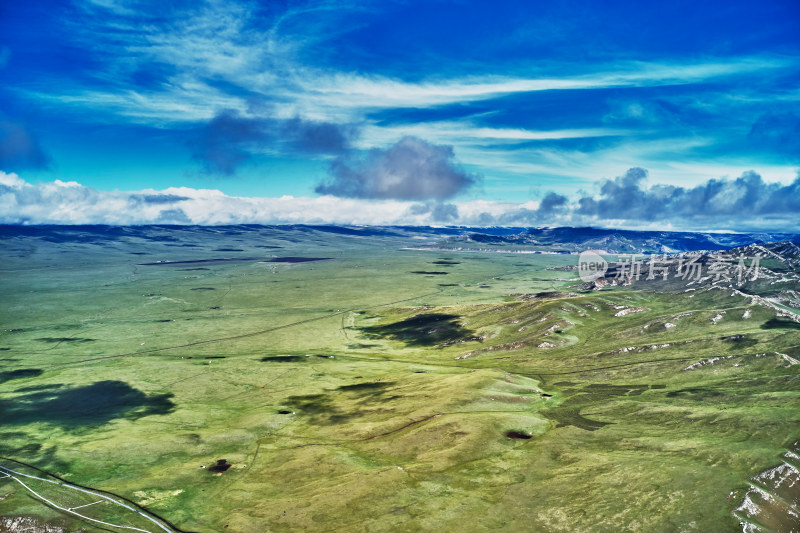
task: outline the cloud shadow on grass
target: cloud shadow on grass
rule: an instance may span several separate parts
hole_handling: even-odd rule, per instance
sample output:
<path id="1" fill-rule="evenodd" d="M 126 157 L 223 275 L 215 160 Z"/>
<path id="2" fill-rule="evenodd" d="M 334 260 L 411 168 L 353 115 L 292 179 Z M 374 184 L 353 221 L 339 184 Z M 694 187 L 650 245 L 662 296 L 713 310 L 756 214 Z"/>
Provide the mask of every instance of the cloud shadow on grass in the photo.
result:
<path id="1" fill-rule="evenodd" d="M 115 419 L 123 419 L 135 420 L 145 416 L 166 414 L 174 410 L 175 405 L 171 399 L 173 394 L 160 394 L 148 395 L 121 381 L 102 381 L 76 387 L 61 387 L 54 389 L 34 391 L 11 398 L 0 400 L 0 410 L 4 425 L 22 425 L 38 422 L 43 422 L 71 429 L 75 429 L 84 426 L 105 424 Z"/>
<path id="2" fill-rule="evenodd" d="M 20 369 L 0 372 L 0 383 L 2 383 L 16 379 L 26 378 L 39 376 L 43 373 L 43 369 L 29 368 L 24 369 Z"/>
<path id="3" fill-rule="evenodd" d="M 459 324 L 460 315 L 440 313 L 430 313 L 422 314 L 389 324 L 363 327 L 361 331 L 369 338 L 385 338 L 402 341 L 409 346 L 433 346 L 445 343 L 451 343 L 474 338 L 474 333 Z"/>
<path id="4" fill-rule="evenodd" d="M 761 329 L 791 329 L 800 330 L 800 323 L 787 319 L 773 318 L 762 324 Z"/>

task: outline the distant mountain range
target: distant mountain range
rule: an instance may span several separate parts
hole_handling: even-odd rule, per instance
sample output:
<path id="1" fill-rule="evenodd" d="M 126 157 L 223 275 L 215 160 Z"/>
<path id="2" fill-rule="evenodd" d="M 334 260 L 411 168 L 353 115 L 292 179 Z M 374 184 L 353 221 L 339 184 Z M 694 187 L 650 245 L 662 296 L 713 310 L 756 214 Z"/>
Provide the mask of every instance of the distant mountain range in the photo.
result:
<path id="1" fill-rule="evenodd" d="M 604 251 L 610 254 L 627 253 L 675 253 L 693 251 L 714 251 L 755 244 L 762 244 L 780 241 L 788 241 L 800 243 L 800 235 L 783 233 L 727 233 L 648 231 L 620 230 L 585 227 L 583 228 L 561 227 L 557 228 L 534 228 L 510 235 L 499 235 L 474 231 L 448 240 L 448 244 L 455 245 L 460 244 L 486 246 L 515 245 L 555 252 L 572 253 L 591 249 Z"/>
<path id="2" fill-rule="evenodd" d="M 36 237 L 46 241 L 95 243 L 114 241 L 120 239 L 139 239 L 144 241 L 181 243 L 209 233 L 235 236 L 256 233 L 273 236 L 312 232 L 345 237 L 354 237 L 411 240 L 416 248 L 509 251 L 536 251 L 554 253 L 578 253 L 585 250 L 601 250 L 609 254 L 646 253 L 675 253 L 697 251 L 716 251 L 751 245 L 761 245 L 780 241 L 800 243 L 800 235 L 787 233 L 723 233 L 618 230 L 586 227 L 528 228 L 508 228 L 496 227 L 482 228 L 460 227 L 375 226 L 301 225 L 272 226 L 262 225 L 208 226 L 174 226 L 166 225 L 120 226 L 86 225 L 64 226 L 49 225 L 35 226 L 0 225 L 0 240 L 21 236 Z"/>

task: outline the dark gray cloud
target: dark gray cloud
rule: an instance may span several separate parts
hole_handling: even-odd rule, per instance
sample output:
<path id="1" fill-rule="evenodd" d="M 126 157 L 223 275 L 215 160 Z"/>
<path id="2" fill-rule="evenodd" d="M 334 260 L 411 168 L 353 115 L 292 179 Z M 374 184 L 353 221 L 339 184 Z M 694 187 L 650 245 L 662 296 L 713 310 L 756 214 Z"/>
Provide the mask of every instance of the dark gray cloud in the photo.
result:
<path id="1" fill-rule="evenodd" d="M 571 215 L 568 197 L 552 192 L 548 192 L 541 201 L 537 209 L 522 207 L 511 208 L 496 216 L 486 213 L 481 213 L 475 222 L 482 225 L 526 226 L 537 225 L 554 225 L 559 221 L 568 220 Z"/>
<path id="2" fill-rule="evenodd" d="M 735 179 L 713 179 L 691 188 L 662 185 L 643 188 L 642 183 L 648 173 L 644 169 L 632 168 L 625 175 L 603 182 L 598 198 L 584 197 L 579 199 L 576 214 L 605 219 L 623 220 L 668 221 L 691 219 L 706 220 L 715 219 L 719 221 L 786 215 L 797 215 L 800 211 L 800 174 L 791 184 L 767 183 L 755 171 L 748 171 Z"/>
<path id="3" fill-rule="evenodd" d="M 316 193 L 355 198 L 410 200 L 445 200 L 467 190 L 477 182 L 478 177 L 462 170 L 455 164 L 453 147 L 444 145 L 436 145 L 412 136 L 406 136 L 387 149 L 371 149 L 363 159 L 358 160 L 345 156 L 337 158 L 331 165 L 328 180 L 317 185 Z"/>
<path id="4" fill-rule="evenodd" d="M 456 221 L 459 217 L 458 207 L 454 204 L 438 202 L 433 203 L 417 204 L 412 204 L 407 211 L 411 215 L 422 215 L 429 214 L 429 217 L 432 222 L 451 222 Z"/>
<path id="5" fill-rule="evenodd" d="M 579 199 L 577 213 L 585 215 L 596 216 L 600 218 L 617 218 L 624 212 L 625 217 L 638 219 L 647 218 L 652 211 L 653 203 L 662 200 L 654 190 L 646 191 L 639 186 L 648 176 L 647 170 L 637 167 L 629 169 L 624 175 L 603 182 L 600 188 L 600 195 L 598 199 L 591 197 L 584 197 Z"/>
<path id="6" fill-rule="evenodd" d="M 357 129 L 351 125 L 342 125 L 326 122 L 317 122 L 304 120 L 296 117 L 285 121 L 281 124 L 281 134 L 283 139 L 299 151 L 310 153 L 338 154 L 350 149 L 351 140 L 357 136 Z"/>
<path id="7" fill-rule="evenodd" d="M 556 212 L 566 206 L 568 203 L 567 197 L 550 191 L 543 199 L 540 204 L 538 211 L 542 213 L 551 213 Z"/>
<path id="8" fill-rule="evenodd" d="M 282 152 L 312 154 L 328 154 L 337 155 L 349 149 L 351 141 L 358 134 L 356 126 L 306 120 L 298 117 L 290 119 L 281 119 L 265 116 L 243 116 L 234 110 L 223 110 L 202 127 L 192 140 L 192 157 L 201 164 L 203 171 L 209 174 L 233 175 L 241 164 L 252 158 L 253 153 L 266 148 L 278 149 Z"/>
<path id="9" fill-rule="evenodd" d="M 259 119 L 241 117 L 235 110 L 224 110 L 216 115 L 209 123 L 204 126 L 198 139 L 194 141 L 192 157 L 201 164 L 205 172 L 211 174 L 233 175 L 239 166 L 251 157 L 250 150 L 263 143 L 265 138 L 263 130 L 263 125 Z"/>
<path id="10" fill-rule="evenodd" d="M 37 169 L 48 168 L 51 163 L 51 158 L 42 148 L 38 140 L 25 125 L 7 118 L 0 115 L 0 169 L 15 170 L 33 168 Z"/>

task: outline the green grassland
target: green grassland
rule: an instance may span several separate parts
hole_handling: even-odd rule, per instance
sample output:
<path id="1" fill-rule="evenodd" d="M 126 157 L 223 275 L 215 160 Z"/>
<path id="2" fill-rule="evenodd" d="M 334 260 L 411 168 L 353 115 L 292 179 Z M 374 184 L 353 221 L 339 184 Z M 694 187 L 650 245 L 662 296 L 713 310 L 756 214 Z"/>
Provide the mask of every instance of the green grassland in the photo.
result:
<path id="1" fill-rule="evenodd" d="M 312 230 L 240 227 L 215 230 L 162 228 L 148 234 L 79 239 L 8 238 L 2 242 L 0 335 L 0 467 L 108 492 L 137 505 L 176 530 L 200 532 L 329 531 L 740 531 L 733 513 L 751 478 L 776 463 L 800 436 L 799 324 L 728 290 L 653 292 L 618 286 L 590 292 L 575 291 L 574 256 L 409 250 L 430 238 L 424 235 L 351 235 Z M 0 516 L 30 515 L 72 530 L 126 531 L 80 519 L 43 504 L 11 478 L 0 479 Z M 156 532 L 153 523 L 110 502 L 82 508 L 98 520 Z M 92 503 L 92 496 L 38 480 L 31 481 L 66 508 Z M 285 257 L 326 258 L 318 261 L 274 262 Z M 229 467 L 220 473 L 211 468 L 222 458 Z"/>

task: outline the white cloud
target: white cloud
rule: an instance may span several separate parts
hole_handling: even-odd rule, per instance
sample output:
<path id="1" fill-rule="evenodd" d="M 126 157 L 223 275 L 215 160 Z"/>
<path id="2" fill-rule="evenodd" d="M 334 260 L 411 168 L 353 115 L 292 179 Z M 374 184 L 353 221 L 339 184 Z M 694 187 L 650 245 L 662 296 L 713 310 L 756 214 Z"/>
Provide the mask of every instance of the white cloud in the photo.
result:
<path id="1" fill-rule="evenodd" d="M 358 125 L 363 133 L 353 144 L 362 149 L 385 147 L 410 134 L 432 143 L 453 146 L 459 162 L 485 175 L 488 193 L 501 195 L 504 189 L 491 187 L 501 178 L 517 175 L 516 188 L 521 191 L 559 180 L 561 191 L 618 174 L 633 165 L 648 166 L 665 183 L 684 186 L 718 175 L 733 176 L 757 164 L 768 180 L 787 180 L 789 167 L 762 165 L 761 155 L 724 153 L 724 170 L 719 155 L 693 162 L 691 153 L 713 153 L 714 144 L 731 131 L 722 127 L 713 132 L 682 127 L 659 132 L 657 117 L 648 120 L 648 108 L 637 101 L 625 102 L 598 127 L 541 129 L 534 115 L 520 127 L 521 120 L 508 121 L 509 127 L 497 126 L 502 116 L 490 122 L 497 127 L 484 127 L 478 114 L 462 119 L 387 126 L 374 116 L 404 116 L 402 112 L 379 113 L 384 110 L 485 102 L 476 107 L 493 106 L 489 100 L 523 93 L 700 84 L 727 86 L 732 76 L 754 79 L 796 70 L 798 58 L 789 56 L 709 57 L 680 61 L 624 61 L 603 63 L 558 63 L 556 71 L 543 63 L 498 61 L 496 74 L 464 75 L 471 71 L 462 64 L 444 62 L 427 76 L 411 78 L 340 70 L 342 64 L 314 51 L 369 20 L 355 13 L 386 7 L 348 0 L 321 0 L 304 6 L 274 7 L 248 2 L 209 0 L 187 4 L 172 12 L 168 5 L 156 15 L 123 0 L 92 0 L 82 4 L 88 16 L 63 21 L 72 45 L 102 52 L 91 56 L 103 65 L 84 77 L 9 88 L 36 100 L 46 108 L 70 108 L 93 120 L 145 124 L 186 133 L 193 123 L 210 120 L 222 110 L 233 110 L 248 118 L 300 119 Z M 787 89 L 765 95 L 760 88 L 737 88 L 734 92 L 720 89 L 714 98 L 698 98 L 691 90 L 671 97 L 676 107 L 734 118 L 742 99 L 759 102 L 766 98 L 796 100 L 800 92 Z M 607 137 L 587 143 L 538 143 L 530 141 Z M 287 153 L 271 146 L 257 148 L 278 157 Z M 7 52 L 0 47 L 0 68 Z M 258 116 L 254 102 L 263 107 Z"/>
<path id="2" fill-rule="evenodd" d="M 412 82 L 397 78 L 337 70 L 335 66 L 309 65 L 309 48 L 331 39 L 359 24 L 353 14 L 372 9 L 361 2 L 321 1 L 305 7 L 291 7 L 270 21 L 253 3 L 210 1 L 195 3 L 192 8 L 150 19 L 117 0 L 95 0 L 86 6 L 90 13 L 104 9 L 114 16 L 91 16 L 72 23 L 72 38 L 85 47 L 104 49 L 103 58 L 126 58 L 109 62 L 92 74 L 106 82 L 104 87 L 60 83 L 47 86 L 47 91 L 18 90 L 39 100 L 90 107 L 138 122 L 164 124 L 208 119 L 222 108 L 246 111 L 248 95 L 267 95 L 278 119 L 299 116 L 310 119 L 347 122 L 360 121 L 376 109 L 421 107 L 486 100 L 513 94 L 541 91 L 655 86 L 704 82 L 726 76 L 762 72 L 795 66 L 796 59 L 783 57 L 752 57 L 679 62 L 654 62 L 628 61 L 590 67 L 573 65 L 569 73 L 556 77 L 542 73 L 536 65 L 521 65 L 513 75 L 462 76 L 455 67 L 436 72 L 436 78 Z M 140 70 L 147 72 L 159 65 L 169 65 L 159 83 L 135 93 L 124 83 Z"/>
<path id="3" fill-rule="evenodd" d="M 11 189 L 21 189 L 27 183 L 17 175 L 13 173 L 7 173 L 0 171 L 0 186 L 5 186 Z"/>
<path id="4" fill-rule="evenodd" d="M 178 187 L 159 191 L 149 189 L 131 192 L 101 191 L 72 182 L 57 181 L 40 184 L 29 184 L 15 174 L 0 172 L 0 223 L 13 224 L 110 224 L 115 225 L 161 223 L 188 223 L 206 225 L 250 223 L 306 223 L 385 224 L 397 222 L 414 223 L 414 218 L 403 218 L 411 202 L 351 200 L 328 196 L 314 198 L 285 196 L 278 198 L 252 198 L 228 196 L 217 190 Z"/>
<path id="5" fill-rule="evenodd" d="M 302 116 L 317 120 L 362 121 L 367 113 L 378 109 L 422 107 L 487 100 L 512 94 L 540 91 L 652 86 L 695 83 L 729 75 L 751 73 L 789 66 L 787 60 L 750 58 L 736 61 L 679 64 L 642 62 L 607 65 L 605 71 L 555 78 L 486 76 L 454 79 L 436 82 L 411 82 L 379 76 L 340 73 L 293 64 L 289 58 L 268 56 L 263 48 L 255 43 L 238 45 L 230 39 L 206 39 L 189 35 L 184 37 L 172 36 L 150 36 L 148 42 L 127 48 L 124 53 L 135 55 L 135 62 L 160 61 L 177 66 L 179 74 L 173 74 L 168 83 L 144 93 L 116 88 L 109 91 L 75 87 L 39 92 L 29 91 L 24 93 L 39 100 L 82 106 L 87 105 L 134 121 L 161 124 L 208 119 L 221 108 L 235 109 L 245 112 L 249 105 L 241 95 L 232 95 L 207 81 L 222 78 L 237 86 L 244 87 L 256 94 L 269 94 L 277 117 Z M 189 32 L 208 30 L 203 23 L 193 29 Z M 109 72 L 111 82 L 119 75 Z"/>
<path id="6" fill-rule="evenodd" d="M 520 128 L 494 128 L 477 126 L 467 121 L 462 122 L 450 121 L 436 121 L 396 126 L 380 127 L 371 125 L 363 128 L 360 147 L 369 148 L 382 144 L 387 144 L 407 135 L 423 138 L 431 142 L 451 144 L 459 146 L 472 144 L 497 143 L 515 143 L 536 140 L 555 140 L 628 135 L 632 133 L 630 130 L 617 128 L 583 128 L 552 130 L 539 130 Z"/>
<path id="7" fill-rule="evenodd" d="M 479 226 L 496 225 L 529 226 L 589 225 L 635 229 L 734 230 L 800 231 L 796 215 L 796 206 L 800 199 L 800 177 L 790 186 L 763 182 L 757 174 L 746 173 L 736 180 L 710 181 L 693 189 L 676 190 L 662 185 L 645 188 L 616 179 L 607 181 L 600 194 L 582 198 L 582 204 L 562 198 L 546 208 L 537 201 L 507 202 L 481 200 L 421 205 L 413 201 L 349 199 L 331 196 L 305 197 L 254 198 L 229 196 L 218 190 L 179 187 L 162 190 L 118 191 L 100 191 L 72 181 L 30 184 L 15 174 L 0 172 L 0 224 L 96 224 L 127 225 L 160 223 L 214 225 L 251 223 L 272 224 L 438 225 L 442 223 Z M 705 189 L 718 190 L 719 201 L 696 202 Z M 743 203 L 741 191 L 757 191 L 758 201 Z M 671 195 L 671 208 L 657 199 L 667 193 Z M 634 203 L 628 200 L 628 191 L 632 191 Z"/>
<path id="8" fill-rule="evenodd" d="M 363 107 L 367 108 L 418 107 L 484 100 L 512 94 L 540 91 L 608 88 L 615 87 L 638 87 L 695 83 L 723 76 L 775 69 L 788 66 L 790 62 L 784 59 L 745 58 L 739 60 L 683 63 L 629 62 L 609 65 L 590 74 L 579 74 L 557 78 L 488 76 L 454 79 L 438 82 L 423 82 L 414 83 L 378 76 L 366 76 L 358 74 L 329 73 L 304 69 L 297 72 L 294 81 L 307 94 L 313 94 L 315 103 L 321 103 L 333 107 Z"/>

